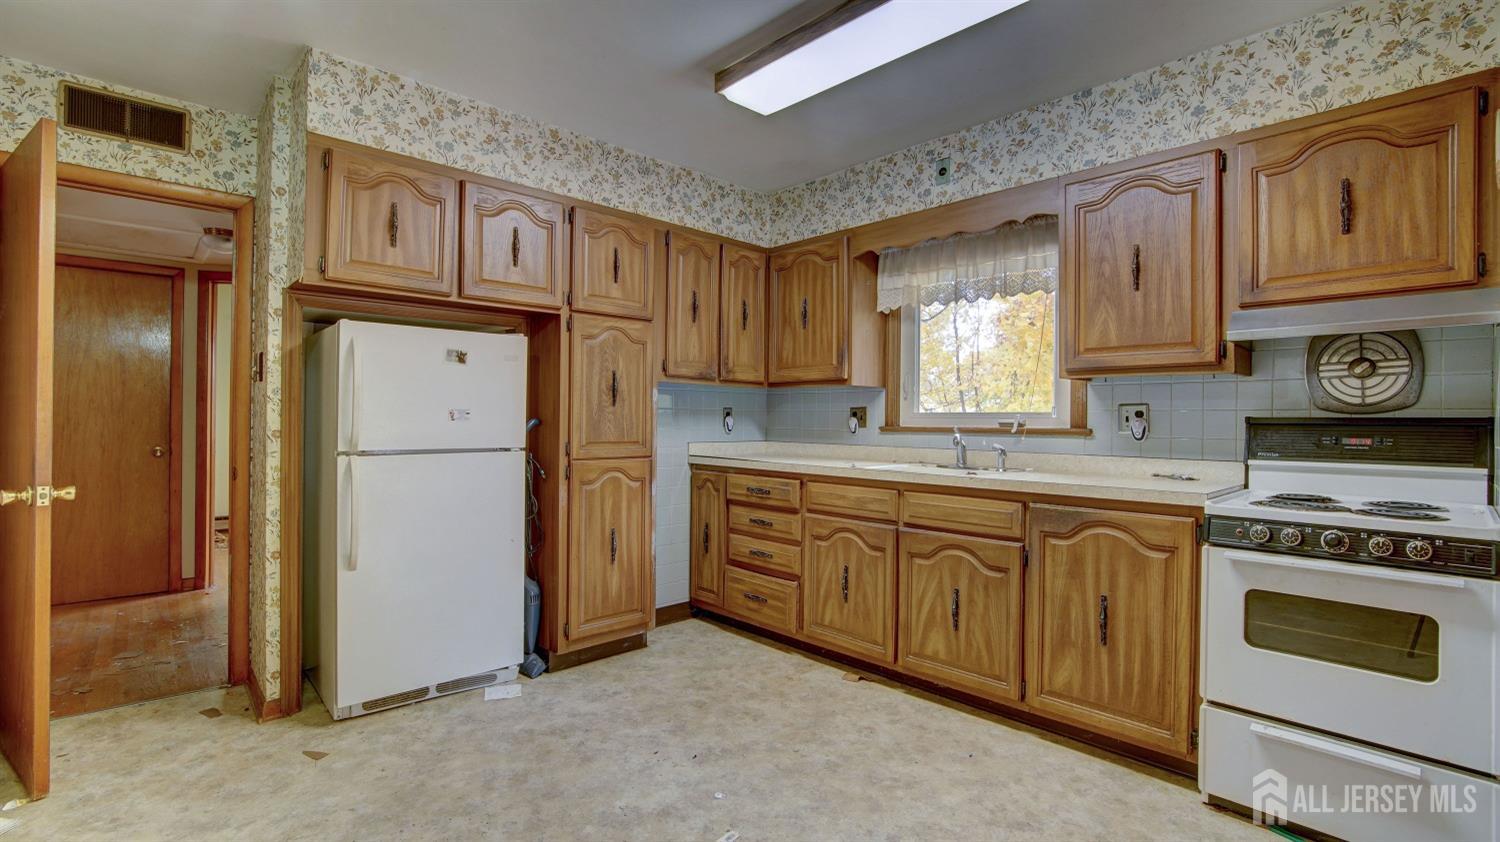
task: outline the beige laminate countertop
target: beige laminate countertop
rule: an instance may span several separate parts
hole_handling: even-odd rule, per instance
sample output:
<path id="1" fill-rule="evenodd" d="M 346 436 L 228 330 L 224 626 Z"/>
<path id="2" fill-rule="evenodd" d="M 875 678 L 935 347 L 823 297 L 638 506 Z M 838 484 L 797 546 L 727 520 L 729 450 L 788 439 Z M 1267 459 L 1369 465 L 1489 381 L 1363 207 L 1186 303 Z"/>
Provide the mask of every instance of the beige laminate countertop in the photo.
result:
<path id="1" fill-rule="evenodd" d="M 953 463 L 953 450 L 781 442 L 689 443 L 689 462 L 692 466 L 737 468 L 816 476 L 912 483 L 959 488 L 972 488 L 1117 501 L 1145 502 L 1201 508 L 1208 499 L 1244 488 L 1244 468 L 1237 462 L 1014 452 L 1009 455 L 1006 473 L 993 471 L 995 456 L 990 451 L 970 450 L 970 469 L 963 471 L 938 466 Z"/>

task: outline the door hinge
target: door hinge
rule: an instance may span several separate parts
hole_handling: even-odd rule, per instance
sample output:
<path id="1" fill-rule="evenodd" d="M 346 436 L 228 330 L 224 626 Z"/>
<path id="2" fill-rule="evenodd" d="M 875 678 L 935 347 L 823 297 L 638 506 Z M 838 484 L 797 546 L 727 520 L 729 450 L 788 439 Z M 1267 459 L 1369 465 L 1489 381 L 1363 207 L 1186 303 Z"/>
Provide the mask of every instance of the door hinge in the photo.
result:
<path id="1" fill-rule="evenodd" d="M 1480 115 L 1486 115 L 1489 107 L 1489 96 L 1487 91 L 1481 90 L 1478 94 L 1478 110 Z"/>
<path id="2" fill-rule="evenodd" d="M 1485 252 L 1479 252 L 1477 259 L 1477 275 L 1480 277 L 1485 277 L 1487 273 L 1487 256 Z"/>
<path id="3" fill-rule="evenodd" d="M 322 153 L 321 160 L 322 168 L 326 170 L 330 168 L 331 158 L 331 151 L 326 149 Z"/>
<path id="4" fill-rule="evenodd" d="M 264 382 L 264 364 L 265 356 L 264 352 L 257 352 L 252 360 L 251 375 L 253 382 Z"/>
<path id="5" fill-rule="evenodd" d="M 665 232 L 665 244 L 670 247 L 672 240 L 672 235 L 670 231 Z"/>
<path id="6" fill-rule="evenodd" d="M 1199 733 L 1198 729 L 1192 729 L 1190 732 L 1189 739 L 1190 749 L 1197 750 L 1199 743 Z"/>
<path id="7" fill-rule="evenodd" d="M 569 315 L 566 320 L 566 331 L 571 333 L 572 329 L 572 317 L 573 316 Z"/>
<path id="8" fill-rule="evenodd" d="M 667 366 L 667 362 L 664 357 L 661 362 L 661 370 L 663 374 L 666 374 L 668 370 Z"/>
<path id="9" fill-rule="evenodd" d="M 1204 544 L 1208 542 L 1208 524 L 1206 520 L 1198 523 L 1195 532 L 1198 544 Z"/>
<path id="10" fill-rule="evenodd" d="M 1022 555 L 1023 569 L 1029 568 L 1029 548 L 1023 546 L 1022 551 Z"/>
<path id="11" fill-rule="evenodd" d="M 574 223 L 574 208 L 568 208 L 567 220 L 570 225 Z"/>
<path id="12" fill-rule="evenodd" d="M 1218 153 L 1218 167 L 1220 172 L 1227 172 L 1227 165 L 1228 161 L 1227 154 L 1221 150 Z"/>
<path id="13" fill-rule="evenodd" d="M 1022 679 L 1020 683 L 1020 698 L 1025 700 L 1027 689 L 1027 683 L 1025 679 Z"/>
<path id="14" fill-rule="evenodd" d="M 565 622 L 563 631 L 565 639 L 570 639 L 570 628 L 569 623 Z"/>
<path id="15" fill-rule="evenodd" d="M 1228 346 L 1227 341 L 1220 340 L 1218 347 L 1218 354 L 1220 361 L 1228 356 Z"/>
<path id="16" fill-rule="evenodd" d="M 564 477 L 565 481 L 570 480 L 571 476 L 571 464 L 570 462 L 565 466 Z"/>
<path id="17" fill-rule="evenodd" d="M 564 444 L 565 457 L 571 458 L 571 453 L 570 440 L 566 440 Z"/>
<path id="18" fill-rule="evenodd" d="M 573 302 L 573 298 L 572 294 L 571 289 L 567 291 L 565 298 L 565 303 L 569 306 L 571 306 Z"/>
<path id="19" fill-rule="evenodd" d="M 317 264 L 319 273 L 322 274 L 326 273 L 326 257 L 321 255 L 318 259 L 318 264 Z"/>

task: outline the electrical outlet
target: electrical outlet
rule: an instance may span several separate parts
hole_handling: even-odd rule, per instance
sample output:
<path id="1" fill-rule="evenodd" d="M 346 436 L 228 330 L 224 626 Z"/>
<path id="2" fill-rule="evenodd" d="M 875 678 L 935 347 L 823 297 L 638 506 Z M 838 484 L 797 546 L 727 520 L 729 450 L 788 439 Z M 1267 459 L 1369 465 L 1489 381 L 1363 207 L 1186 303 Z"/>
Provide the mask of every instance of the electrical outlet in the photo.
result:
<path id="1" fill-rule="evenodd" d="M 1130 433 L 1130 423 L 1133 418 L 1139 417 L 1146 421 L 1149 426 L 1150 419 L 1150 405 L 1143 403 L 1135 403 L 1131 404 L 1119 404 L 1117 414 L 1117 433 Z"/>
<path id="2" fill-rule="evenodd" d="M 734 427 L 733 407 L 723 407 L 722 414 L 722 423 L 724 431 L 726 435 L 732 434 Z"/>
<path id="3" fill-rule="evenodd" d="M 864 406 L 850 407 L 849 413 L 850 417 L 856 420 L 859 428 L 863 428 L 867 427 L 867 407 Z"/>
<path id="4" fill-rule="evenodd" d="M 934 185 L 945 185 L 951 183 L 953 166 L 951 157 L 946 157 L 934 160 L 932 164 L 934 175 Z"/>

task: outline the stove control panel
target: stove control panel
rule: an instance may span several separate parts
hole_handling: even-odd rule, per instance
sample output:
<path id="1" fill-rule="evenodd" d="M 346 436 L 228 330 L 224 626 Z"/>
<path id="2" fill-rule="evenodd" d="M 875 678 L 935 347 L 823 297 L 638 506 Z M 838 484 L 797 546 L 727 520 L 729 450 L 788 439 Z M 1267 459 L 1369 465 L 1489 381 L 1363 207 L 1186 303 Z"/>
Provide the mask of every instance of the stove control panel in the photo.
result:
<path id="1" fill-rule="evenodd" d="M 1500 571 L 1497 567 L 1497 546 L 1490 542 L 1438 538 L 1426 535 L 1345 528 L 1330 528 L 1287 522 L 1208 516 L 1208 541 L 1211 545 L 1251 549 L 1282 554 L 1369 563 L 1488 578 L 1500 578 Z"/>

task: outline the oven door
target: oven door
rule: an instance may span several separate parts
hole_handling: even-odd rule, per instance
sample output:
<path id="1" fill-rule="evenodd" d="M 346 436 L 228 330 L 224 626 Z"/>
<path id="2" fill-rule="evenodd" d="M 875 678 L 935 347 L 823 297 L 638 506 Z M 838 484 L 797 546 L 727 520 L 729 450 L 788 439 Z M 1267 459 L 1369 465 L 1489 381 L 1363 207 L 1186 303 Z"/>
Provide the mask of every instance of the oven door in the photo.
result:
<path id="1" fill-rule="evenodd" d="M 1487 773 L 1497 773 L 1497 634 L 1500 630 L 1499 584 L 1495 581 L 1210 546 L 1205 552 L 1204 695 L 1208 700 Z"/>

